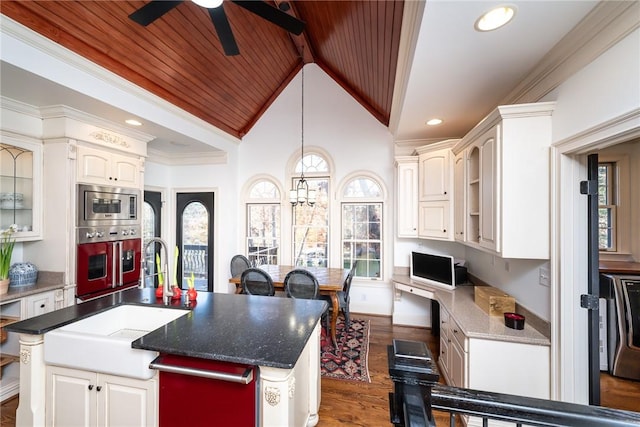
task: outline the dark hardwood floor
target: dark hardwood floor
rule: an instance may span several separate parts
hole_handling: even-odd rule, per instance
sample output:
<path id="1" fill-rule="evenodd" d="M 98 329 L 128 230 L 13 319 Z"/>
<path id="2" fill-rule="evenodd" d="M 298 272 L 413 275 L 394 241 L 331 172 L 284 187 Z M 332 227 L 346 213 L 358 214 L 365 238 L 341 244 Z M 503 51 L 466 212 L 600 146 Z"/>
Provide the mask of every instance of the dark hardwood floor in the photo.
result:
<path id="1" fill-rule="evenodd" d="M 389 317 L 363 316 L 355 313 L 354 317 L 371 319 L 370 348 L 368 363 L 371 383 L 366 384 L 328 379 L 322 379 L 322 390 L 319 427 L 346 426 L 364 426 L 368 427 L 391 426 L 389 422 L 388 393 L 394 388 L 388 374 L 386 347 L 394 338 L 423 341 L 427 342 L 433 353 L 437 354 L 438 344 L 429 329 L 392 325 Z M 640 382 L 621 379 L 602 374 L 601 378 L 602 396 L 602 406 L 627 410 L 640 411 Z M 5 427 L 15 427 L 15 413 L 18 401 L 17 397 L 4 402 L 0 407 L 0 426 Z M 448 416 L 444 414 L 436 414 L 437 426 L 448 426 Z"/>

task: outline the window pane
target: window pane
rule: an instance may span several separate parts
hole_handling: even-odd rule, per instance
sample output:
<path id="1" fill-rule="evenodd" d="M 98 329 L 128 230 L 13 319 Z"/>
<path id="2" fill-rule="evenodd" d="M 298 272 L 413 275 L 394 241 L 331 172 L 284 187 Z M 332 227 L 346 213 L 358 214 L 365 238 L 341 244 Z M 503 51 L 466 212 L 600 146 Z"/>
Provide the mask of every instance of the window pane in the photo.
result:
<path id="1" fill-rule="evenodd" d="M 280 204 L 247 204 L 247 252 L 249 260 L 255 265 L 270 264 L 278 264 L 278 251 L 280 239 Z"/>
<path id="2" fill-rule="evenodd" d="M 208 236 L 210 228 L 207 209 L 201 202 L 191 202 L 184 210 L 182 216 L 182 240 L 181 245 L 183 278 L 181 278 L 182 286 L 185 290 L 188 286 L 187 279 L 193 274 L 195 281 L 195 289 L 200 290 L 207 291 L 208 240 Z M 169 256 L 173 261 L 173 254 L 169 250 Z"/>
<path id="3" fill-rule="evenodd" d="M 342 208 L 342 216 L 343 220 L 342 227 L 342 260 L 344 268 L 351 268 L 354 262 L 358 261 L 356 276 L 365 277 L 381 277 L 381 221 L 382 203 L 343 203 Z"/>
<path id="4" fill-rule="evenodd" d="M 329 172 L 328 164 L 324 158 L 316 154 L 310 154 L 305 156 L 303 160 L 299 161 L 295 168 L 295 173 L 308 172 Z M 304 171 L 303 169 L 303 163 L 304 165 Z"/>
<path id="5" fill-rule="evenodd" d="M 599 245 L 599 250 L 612 251 L 616 251 L 615 236 L 615 217 L 616 213 L 615 198 L 615 163 L 599 163 L 598 168 L 598 201 L 599 205 L 598 216 L 598 225 L 599 229 L 598 233 Z"/>
<path id="6" fill-rule="evenodd" d="M 328 208 L 329 181 L 328 178 L 308 178 L 309 190 L 316 190 L 316 202 L 313 206 L 303 205 L 297 205 L 293 207 L 293 263 L 297 266 L 327 266 L 328 252 L 329 213 Z M 292 184 L 295 188 L 298 180 L 294 179 Z"/>

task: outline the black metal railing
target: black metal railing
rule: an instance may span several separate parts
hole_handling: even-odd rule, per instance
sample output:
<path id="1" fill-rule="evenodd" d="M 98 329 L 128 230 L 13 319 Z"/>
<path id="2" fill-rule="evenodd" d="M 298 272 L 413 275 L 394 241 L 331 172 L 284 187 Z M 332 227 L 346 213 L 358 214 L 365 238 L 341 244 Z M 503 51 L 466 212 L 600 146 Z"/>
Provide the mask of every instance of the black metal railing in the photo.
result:
<path id="1" fill-rule="evenodd" d="M 450 413 L 450 427 L 455 426 L 455 416 L 466 415 L 481 418 L 483 427 L 489 425 L 489 420 L 497 420 L 511 422 L 518 426 L 574 426 L 578 427 L 633 426 L 640 426 L 640 413 L 607 408 L 505 394 L 481 391 L 448 386 L 438 384 L 431 387 L 430 400 L 430 408 Z"/>
<path id="2" fill-rule="evenodd" d="M 409 362 L 396 354 L 392 346 L 388 346 L 389 375 L 394 383 L 394 392 L 389 394 L 390 420 L 396 427 L 431 427 L 436 426 L 433 410 L 449 413 L 449 426 L 454 427 L 458 424 L 488 426 L 506 422 L 516 426 L 611 427 L 621 427 L 640 426 L 640 412 L 628 411 L 499 393 L 447 386 L 439 383 L 439 373 L 434 359 L 428 349 L 426 358 Z M 465 417 L 464 423 L 460 422 L 459 417 Z"/>

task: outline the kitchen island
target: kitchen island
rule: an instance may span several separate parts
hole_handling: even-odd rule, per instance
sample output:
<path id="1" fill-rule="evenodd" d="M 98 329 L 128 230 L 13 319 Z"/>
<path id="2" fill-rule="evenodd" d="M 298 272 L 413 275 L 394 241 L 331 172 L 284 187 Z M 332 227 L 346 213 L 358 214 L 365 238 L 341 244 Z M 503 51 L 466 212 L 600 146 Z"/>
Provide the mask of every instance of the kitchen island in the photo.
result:
<path id="1" fill-rule="evenodd" d="M 320 397 L 319 360 L 320 318 L 327 304 L 319 301 L 200 292 L 194 303 L 186 306 L 183 300 L 173 300 L 171 307 L 191 310 L 187 314 L 132 341 L 131 348 L 154 351 L 164 355 L 195 359 L 215 363 L 252 366 L 257 368 L 259 376 L 257 383 L 257 425 L 316 425 Z M 48 367 L 45 363 L 44 348 L 48 332 L 101 313 L 120 305 L 162 305 L 160 300 L 156 300 L 153 289 L 133 289 L 62 309 L 10 325 L 9 331 L 21 333 L 21 365 L 20 404 L 17 414 L 17 425 L 45 425 L 45 389 L 50 386 L 46 380 Z M 188 402 L 188 396 L 184 396 L 182 403 Z M 160 377 L 160 389 L 162 394 L 162 378 Z M 83 349 L 68 349 L 75 352 Z"/>

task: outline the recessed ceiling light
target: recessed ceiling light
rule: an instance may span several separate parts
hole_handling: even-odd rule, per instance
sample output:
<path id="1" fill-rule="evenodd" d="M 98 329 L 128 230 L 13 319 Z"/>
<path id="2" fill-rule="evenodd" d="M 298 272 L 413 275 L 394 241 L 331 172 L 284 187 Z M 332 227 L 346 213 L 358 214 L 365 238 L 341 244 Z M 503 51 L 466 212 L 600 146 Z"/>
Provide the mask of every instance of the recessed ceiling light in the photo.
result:
<path id="1" fill-rule="evenodd" d="M 495 8 L 484 14 L 475 22 L 475 29 L 482 32 L 491 31 L 501 27 L 505 25 L 512 20 L 515 14 L 515 8 L 511 6 L 501 6 L 496 8 Z"/>
<path id="2" fill-rule="evenodd" d="M 443 122 L 441 119 L 435 118 L 433 119 L 431 119 L 426 122 L 427 125 L 432 126 L 438 125 L 442 123 Z"/>
<path id="3" fill-rule="evenodd" d="M 134 119 L 128 119 L 124 121 L 126 123 L 133 126 L 140 126 L 143 124 L 139 121 Z"/>

